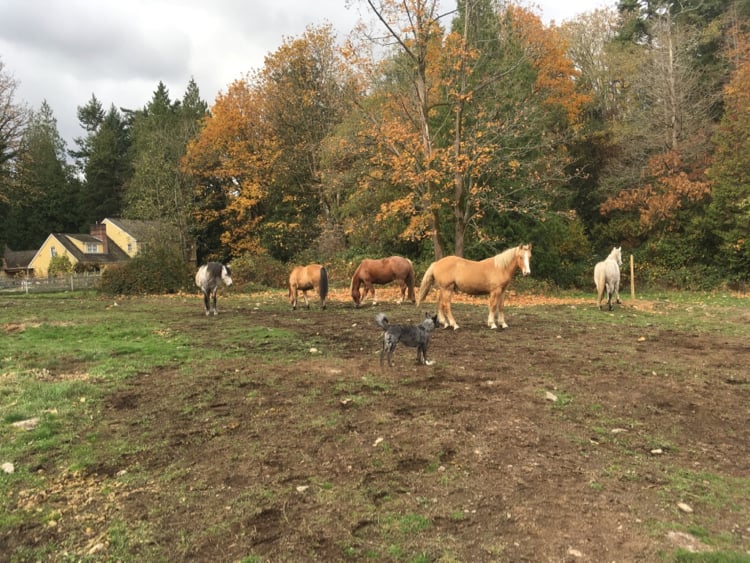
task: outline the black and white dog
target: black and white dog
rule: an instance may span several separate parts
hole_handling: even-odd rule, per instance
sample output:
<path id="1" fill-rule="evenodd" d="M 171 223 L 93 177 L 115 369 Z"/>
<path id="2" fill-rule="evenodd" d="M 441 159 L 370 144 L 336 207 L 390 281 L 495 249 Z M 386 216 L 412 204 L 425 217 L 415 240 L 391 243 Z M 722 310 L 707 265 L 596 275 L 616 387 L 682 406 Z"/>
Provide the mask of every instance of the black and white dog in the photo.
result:
<path id="1" fill-rule="evenodd" d="M 436 328 L 438 321 L 436 316 L 425 314 L 425 318 L 419 325 L 407 325 L 391 324 L 384 313 L 377 313 L 374 320 L 384 330 L 383 345 L 380 356 L 380 363 L 382 368 L 384 357 L 388 356 L 388 366 L 393 367 L 392 356 L 398 343 L 417 348 L 417 364 L 424 365 L 431 365 L 435 362 L 427 360 L 427 352 L 432 331 Z"/>

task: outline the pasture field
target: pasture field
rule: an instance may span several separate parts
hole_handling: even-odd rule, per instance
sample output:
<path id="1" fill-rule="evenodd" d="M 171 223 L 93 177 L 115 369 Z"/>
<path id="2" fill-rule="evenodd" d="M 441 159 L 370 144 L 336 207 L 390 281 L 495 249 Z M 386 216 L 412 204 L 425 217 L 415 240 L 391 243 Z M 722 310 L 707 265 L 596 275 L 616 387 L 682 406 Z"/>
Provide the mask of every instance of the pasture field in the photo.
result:
<path id="1" fill-rule="evenodd" d="M 726 294 L 654 294 L 625 302 L 611 313 L 596 310 L 594 294 L 547 297 L 512 293 L 506 304 L 507 331 L 487 329 L 485 300 L 464 298 L 452 305 L 460 330 L 435 330 L 430 351 L 434 366 L 415 366 L 415 349 L 397 347 L 394 368 L 379 368 L 380 332 L 373 314 L 383 310 L 393 322 L 416 322 L 435 307 L 434 293 L 420 308 L 392 303 L 396 289 L 377 289 L 381 304 L 355 309 L 343 288 L 329 294 L 328 309 L 291 310 L 284 291 L 244 294 L 230 288 L 219 296 L 219 316 L 205 317 L 199 294 L 112 299 L 95 293 L 1 296 L 0 304 L 0 561 L 278 561 L 509 562 L 750 561 L 750 298 Z"/>

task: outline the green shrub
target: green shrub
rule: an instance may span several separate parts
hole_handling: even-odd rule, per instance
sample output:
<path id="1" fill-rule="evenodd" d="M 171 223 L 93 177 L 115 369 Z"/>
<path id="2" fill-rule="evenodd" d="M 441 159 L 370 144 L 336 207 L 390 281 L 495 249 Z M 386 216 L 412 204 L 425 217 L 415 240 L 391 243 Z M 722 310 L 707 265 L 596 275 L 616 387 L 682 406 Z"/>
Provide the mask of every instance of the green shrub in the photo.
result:
<path id="1" fill-rule="evenodd" d="M 230 265 L 232 272 L 232 278 L 235 285 L 240 288 L 245 288 L 248 286 L 258 286 L 275 288 L 282 287 L 286 287 L 290 268 L 283 263 L 267 255 L 255 255 L 245 254 L 237 258 L 233 259 Z"/>
<path id="2" fill-rule="evenodd" d="M 57 255 L 52 257 L 49 265 L 48 274 L 51 277 L 55 277 L 64 276 L 73 272 L 73 266 L 67 255 Z"/>
<path id="3" fill-rule="evenodd" d="M 131 294 L 156 294 L 175 293 L 192 287 L 192 268 L 174 251 L 164 248 L 151 248 L 124 264 L 111 266 L 103 272 L 101 282 L 101 291 L 110 295 Z"/>

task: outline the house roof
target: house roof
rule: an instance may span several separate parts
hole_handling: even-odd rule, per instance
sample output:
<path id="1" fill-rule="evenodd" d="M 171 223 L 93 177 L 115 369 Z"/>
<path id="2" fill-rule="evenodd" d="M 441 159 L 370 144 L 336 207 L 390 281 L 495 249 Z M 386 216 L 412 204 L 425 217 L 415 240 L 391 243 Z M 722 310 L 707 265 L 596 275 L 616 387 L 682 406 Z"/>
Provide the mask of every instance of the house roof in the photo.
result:
<path id="1" fill-rule="evenodd" d="M 108 253 L 104 254 L 100 253 L 96 254 L 82 252 L 71 240 L 77 240 L 83 242 L 92 242 L 101 243 L 99 239 L 90 235 L 82 234 L 72 234 L 54 233 L 50 235 L 60 242 L 70 254 L 76 258 L 80 263 L 87 264 L 108 264 L 126 261 L 130 258 L 122 249 L 113 242 L 111 238 L 107 237 Z"/>
<path id="2" fill-rule="evenodd" d="M 140 242 L 157 237 L 161 239 L 166 238 L 170 239 L 175 238 L 177 233 L 174 227 L 161 221 L 139 220 L 133 219 L 111 218 L 107 218 L 102 222 L 106 221 L 114 225 Z"/>
<path id="3" fill-rule="evenodd" d="M 13 251 L 6 246 L 4 250 L 4 254 L 3 256 L 6 270 L 20 270 L 28 268 L 31 261 L 34 257 L 37 251 L 35 250 Z"/>

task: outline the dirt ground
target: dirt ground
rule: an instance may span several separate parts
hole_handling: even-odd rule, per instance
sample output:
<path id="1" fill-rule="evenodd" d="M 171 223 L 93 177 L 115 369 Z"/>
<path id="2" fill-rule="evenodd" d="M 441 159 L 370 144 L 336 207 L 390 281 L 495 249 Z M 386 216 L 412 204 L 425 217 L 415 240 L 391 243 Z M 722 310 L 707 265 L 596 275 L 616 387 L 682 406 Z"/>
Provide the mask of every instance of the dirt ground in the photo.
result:
<path id="1" fill-rule="evenodd" d="M 464 561 L 669 561 L 678 548 L 696 551 L 722 548 L 750 554 L 750 499 L 745 495 L 750 477 L 750 347 L 746 338 L 666 328 L 648 318 L 659 313 L 652 304 L 633 302 L 588 322 L 569 313 L 576 307 L 595 308 L 593 302 L 545 301 L 543 312 L 532 298 L 511 297 L 506 308 L 507 331 L 486 329 L 486 308 L 467 302 L 453 306 L 461 329 L 435 331 L 429 354 L 435 366 L 416 366 L 414 348 L 397 348 L 394 369 L 378 366 L 379 331 L 372 321 L 374 311 L 386 311 L 394 322 L 415 322 L 420 314 L 415 307 L 390 303 L 393 293 L 380 291 L 384 304 L 354 310 L 344 295 L 334 296 L 327 311 L 268 307 L 251 299 L 220 298 L 221 315 L 208 319 L 201 315 L 198 297 L 188 300 L 168 323 L 213 354 L 193 373 L 167 368 L 132 378 L 124 389 L 106 398 L 98 430 L 100 443 L 139 443 L 84 474 L 68 474 L 49 487 L 46 501 L 60 504 L 60 529 L 19 530 L 17 541 L 34 543 L 73 530 L 86 540 L 70 552 L 105 559 L 117 550 L 113 521 L 144 530 L 138 543 L 125 548 L 133 558 L 158 556 L 174 561 Z M 268 341 L 223 338 L 221 325 L 269 327 Z M 298 344 L 272 338 L 278 328 L 300 333 Z"/>

